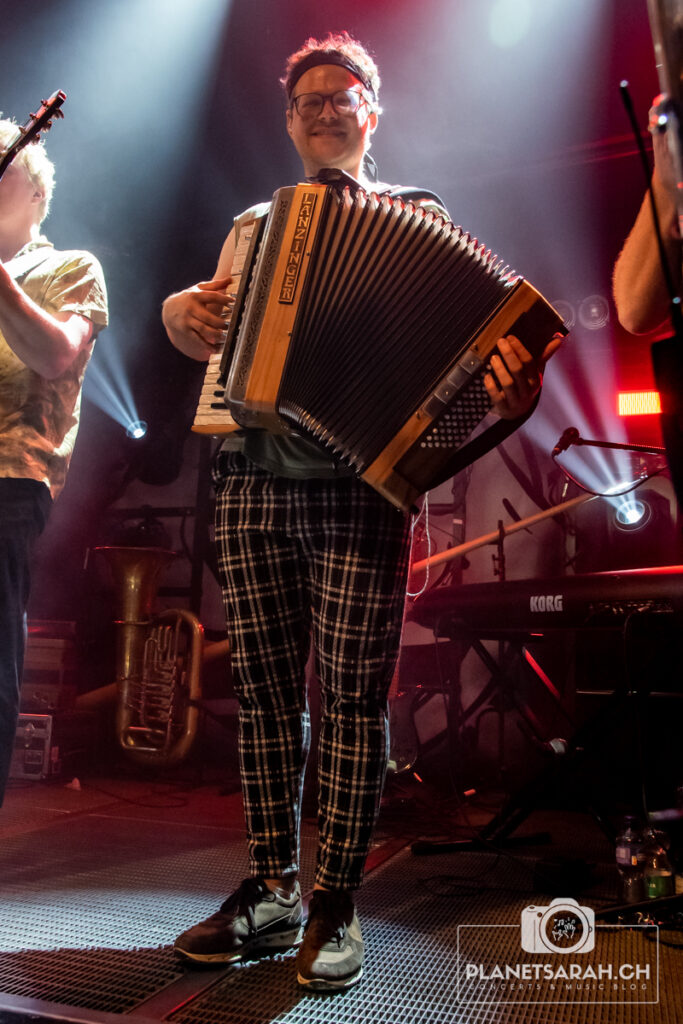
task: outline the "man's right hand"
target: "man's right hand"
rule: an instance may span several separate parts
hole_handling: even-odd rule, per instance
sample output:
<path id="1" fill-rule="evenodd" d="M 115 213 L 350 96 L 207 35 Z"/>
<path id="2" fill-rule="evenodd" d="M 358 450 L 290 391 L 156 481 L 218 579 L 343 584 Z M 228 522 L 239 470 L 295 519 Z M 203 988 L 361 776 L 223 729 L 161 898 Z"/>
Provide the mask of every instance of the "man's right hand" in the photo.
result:
<path id="1" fill-rule="evenodd" d="M 232 279 L 230 276 L 201 282 L 194 286 L 173 294 L 166 299 L 162 308 L 162 319 L 172 344 L 186 355 L 198 361 L 205 361 L 224 344 L 227 326 L 234 300 L 226 291 Z"/>

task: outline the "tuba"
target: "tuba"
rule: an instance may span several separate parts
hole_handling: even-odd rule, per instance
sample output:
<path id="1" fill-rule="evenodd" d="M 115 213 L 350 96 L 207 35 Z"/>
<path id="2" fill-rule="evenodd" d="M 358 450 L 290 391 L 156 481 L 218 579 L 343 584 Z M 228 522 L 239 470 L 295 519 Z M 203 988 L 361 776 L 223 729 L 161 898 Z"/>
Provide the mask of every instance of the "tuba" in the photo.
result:
<path id="1" fill-rule="evenodd" d="M 189 754 L 198 730 L 201 694 L 201 669 L 203 660 L 230 651 L 227 640 L 204 647 L 203 626 L 193 613 L 184 609 L 169 609 L 157 615 L 152 614 L 160 574 L 175 556 L 174 552 L 158 547 L 134 547 L 102 546 L 92 549 L 103 556 L 111 571 L 117 596 L 116 623 L 116 709 L 115 726 L 118 742 L 125 754 L 139 763 L 167 767 L 179 763 Z"/>

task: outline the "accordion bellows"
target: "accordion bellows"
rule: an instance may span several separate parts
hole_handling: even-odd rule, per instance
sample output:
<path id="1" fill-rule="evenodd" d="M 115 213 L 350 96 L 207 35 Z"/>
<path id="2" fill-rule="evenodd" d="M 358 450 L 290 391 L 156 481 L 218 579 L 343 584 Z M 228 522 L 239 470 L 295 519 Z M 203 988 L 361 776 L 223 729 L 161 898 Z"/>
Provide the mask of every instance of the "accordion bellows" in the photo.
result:
<path id="1" fill-rule="evenodd" d="M 314 440 L 350 467 L 399 508 L 410 508 L 417 497 L 441 481 L 453 456 L 491 408 L 483 383 L 484 370 L 500 336 L 513 332 L 534 354 L 540 352 L 553 334 L 564 329 L 560 316 L 533 287 L 468 234 L 429 208 L 355 188 L 302 184 L 276 191 L 269 214 L 244 237 L 238 259 L 242 272 L 221 366 L 226 406 L 240 425 L 278 432 L 298 432 Z"/>

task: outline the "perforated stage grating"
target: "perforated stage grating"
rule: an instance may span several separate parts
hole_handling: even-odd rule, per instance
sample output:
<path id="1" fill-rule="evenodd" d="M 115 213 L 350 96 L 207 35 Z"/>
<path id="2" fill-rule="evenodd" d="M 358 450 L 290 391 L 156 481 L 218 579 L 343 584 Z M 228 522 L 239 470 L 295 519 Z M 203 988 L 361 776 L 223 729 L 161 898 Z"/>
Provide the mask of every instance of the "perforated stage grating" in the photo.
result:
<path id="1" fill-rule="evenodd" d="M 520 914 L 525 906 L 550 901 L 531 893 L 534 865 L 546 849 L 516 855 L 470 852 L 417 858 L 405 849 L 369 874 L 358 901 L 367 949 L 365 977 L 357 988 L 333 997 L 303 993 L 296 984 L 293 953 L 214 972 L 192 972 L 178 966 L 168 945 L 181 929 L 214 911 L 229 887 L 246 872 L 242 829 L 209 827 L 182 821 L 143 820 L 137 811 L 112 808 L 98 814 L 89 807 L 83 814 L 30 831 L 19 830 L 3 838 L 0 854 L 2 886 L 0 926 L 0 1012 L 29 999 L 33 1018 L 47 1002 L 64 1006 L 64 1019 L 96 1019 L 98 1014 L 172 1021 L 176 1024 L 349 1024 L 361 1020 L 370 1024 L 584 1024 L 672 1024 L 683 1019 L 680 979 L 683 953 L 662 946 L 659 1006 L 524 1005 L 458 1000 L 458 925 L 474 924 L 484 937 L 476 951 L 487 965 L 507 956 L 520 961 Z M 594 886 L 583 902 L 596 908 L 613 896 L 613 869 L 598 858 Z M 615 960 L 635 955 L 624 933 L 612 932 L 603 942 L 606 953 Z M 310 889 L 315 841 L 311 825 L 304 827 L 305 888 Z M 571 835 L 575 853 L 582 849 L 581 832 L 566 815 L 559 822 L 558 833 Z M 592 839 L 604 854 L 604 844 L 591 824 L 583 829 L 583 855 L 590 857 Z M 58 1017 L 53 1005 L 45 1016 Z"/>
<path id="2" fill-rule="evenodd" d="M 90 815 L 3 839 L 0 855 L 2 887 L 0 926 L 0 993 L 124 1014 L 183 974 L 168 945 L 182 929 L 214 912 L 231 887 L 246 874 L 245 842 L 240 831 Z M 314 839 L 304 834 L 303 845 L 307 862 L 314 858 Z"/>
<path id="3" fill-rule="evenodd" d="M 641 1024 L 654 1021 L 670 1024 L 683 1018 L 680 980 L 683 953 L 663 948 L 661 959 L 661 1003 L 657 1006 L 604 1004 L 554 1003 L 544 1005 L 503 1003 L 498 999 L 468 1003 L 458 997 L 458 924 L 495 925 L 486 951 L 489 961 L 520 960 L 520 913 L 527 904 L 544 902 L 530 891 L 534 858 L 513 859 L 485 853 L 462 853 L 417 859 L 406 850 L 369 876 L 358 902 L 366 943 L 366 969 L 361 985 L 335 997 L 302 993 L 297 987 L 293 954 L 229 969 L 224 980 L 170 1018 L 177 1024 L 250 1024 L 258 1022 L 337 1024 L 361 1020 L 366 1024 L 513 1024 L 532 1021 L 536 1024 L 592 1024 L 599 1021 L 611 1024 Z M 611 930 L 601 941 L 603 952 L 616 960 L 633 954 L 627 932 Z M 610 897 L 611 883 L 609 868 L 599 872 L 593 896 L 599 902 Z M 636 953 L 643 954 L 642 940 L 639 935 Z"/>

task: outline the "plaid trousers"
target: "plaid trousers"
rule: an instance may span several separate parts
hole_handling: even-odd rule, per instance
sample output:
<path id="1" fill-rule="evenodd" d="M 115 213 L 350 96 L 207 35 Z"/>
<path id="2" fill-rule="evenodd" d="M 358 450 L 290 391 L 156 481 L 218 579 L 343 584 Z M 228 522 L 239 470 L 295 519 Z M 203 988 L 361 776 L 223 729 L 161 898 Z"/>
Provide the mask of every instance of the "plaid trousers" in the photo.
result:
<path id="1" fill-rule="evenodd" d="M 257 467 L 239 453 L 220 452 L 215 465 L 217 543 L 220 575 L 231 643 L 234 684 L 239 703 L 239 754 L 251 874 L 274 878 L 298 870 L 301 791 L 311 728 L 305 689 L 305 671 L 312 636 L 321 703 L 318 810 L 319 836 L 316 881 L 329 888 L 359 888 L 380 804 L 388 753 L 387 696 L 398 654 L 409 558 L 409 521 L 358 478 L 289 480 Z"/>

